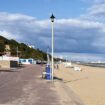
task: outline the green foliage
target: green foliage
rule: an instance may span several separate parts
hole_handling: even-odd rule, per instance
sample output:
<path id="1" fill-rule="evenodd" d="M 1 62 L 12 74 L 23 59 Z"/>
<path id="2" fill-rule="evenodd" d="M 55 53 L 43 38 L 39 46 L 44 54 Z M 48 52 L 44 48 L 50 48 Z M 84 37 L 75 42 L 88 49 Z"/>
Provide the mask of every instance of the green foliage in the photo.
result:
<path id="1" fill-rule="evenodd" d="M 18 52 L 18 56 L 22 58 L 32 58 L 42 60 L 47 60 L 47 58 L 45 57 L 47 57 L 46 53 L 38 49 L 35 49 L 31 48 L 25 44 L 23 43 L 19 43 L 16 41 L 12 39 L 13 40 L 9 40 L 1 36 L 0 37 L 0 52 L 4 52 L 5 48 L 6 43 L 7 44 L 10 45 L 10 51 L 12 56 L 17 56 L 17 50 Z M 18 51 L 17 49 L 18 47 Z"/>
<path id="2" fill-rule="evenodd" d="M 4 44 L 0 43 L 0 52 L 4 52 L 5 48 Z"/>

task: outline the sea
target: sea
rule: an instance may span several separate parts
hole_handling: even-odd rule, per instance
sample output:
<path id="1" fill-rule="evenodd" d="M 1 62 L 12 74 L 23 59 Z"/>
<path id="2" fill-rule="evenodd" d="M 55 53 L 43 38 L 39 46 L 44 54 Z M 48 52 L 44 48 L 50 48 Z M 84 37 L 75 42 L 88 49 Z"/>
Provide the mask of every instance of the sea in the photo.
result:
<path id="1" fill-rule="evenodd" d="M 83 53 L 54 53 L 55 58 L 56 57 L 60 57 L 58 58 L 64 59 L 68 61 L 74 62 L 78 62 L 83 65 L 91 66 L 96 67 L 104 67 L 105 69 L 105 54 L 97 54 Z"/>
<path id="2" fill-rule="evenodd" d="M 105 54 L 96 54 L 82 53 L 54 53 L 54 56 L 57 57 L 71 61 L 75 61 L 88 62 L 86 63 L 93 62 L 105 62 Z"/>

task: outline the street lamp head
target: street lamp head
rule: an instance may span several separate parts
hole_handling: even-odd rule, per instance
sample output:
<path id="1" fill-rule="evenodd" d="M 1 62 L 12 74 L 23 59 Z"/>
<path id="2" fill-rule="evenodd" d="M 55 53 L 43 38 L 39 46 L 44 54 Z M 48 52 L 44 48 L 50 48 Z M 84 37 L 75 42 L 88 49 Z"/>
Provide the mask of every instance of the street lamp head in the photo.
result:
<path id="1" fill-rule="evenodd" d="M 52 14 L 50 18 L 52 23 L 53 21 L 54 23 L 54 20 L 55 18 L 53 14 Z"/>

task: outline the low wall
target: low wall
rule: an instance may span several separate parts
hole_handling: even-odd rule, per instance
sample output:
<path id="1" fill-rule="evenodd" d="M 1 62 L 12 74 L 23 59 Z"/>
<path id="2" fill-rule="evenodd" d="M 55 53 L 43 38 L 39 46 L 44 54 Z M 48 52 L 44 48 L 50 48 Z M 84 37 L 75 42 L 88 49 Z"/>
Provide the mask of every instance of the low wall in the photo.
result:
<path id="1" fill-rule="evenodd" d="M 9 68 L 14 67 L 18 67 L 18 62 L 17 61 L 13 61 L 1 60 L 0 63 L 0 68 Z"/>
<path id="2" fill-rule="evenodd" d="M 0 61 L 0 68 L 10 68 L 10 61 L 6 61 L 2 60 L 4 61 Z"/>

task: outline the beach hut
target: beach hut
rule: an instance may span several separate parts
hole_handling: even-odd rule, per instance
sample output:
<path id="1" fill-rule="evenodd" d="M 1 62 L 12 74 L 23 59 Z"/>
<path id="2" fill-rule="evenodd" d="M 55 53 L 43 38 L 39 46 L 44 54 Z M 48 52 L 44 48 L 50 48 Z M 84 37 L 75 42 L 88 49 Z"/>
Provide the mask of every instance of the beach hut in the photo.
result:
<path id="1" fill-rule="evenodd" d="M 36 60 L 35 60 L 31 58 L 27 59 L 19 59 L 19 63 L 22 64 L 36 64 Z"/>

